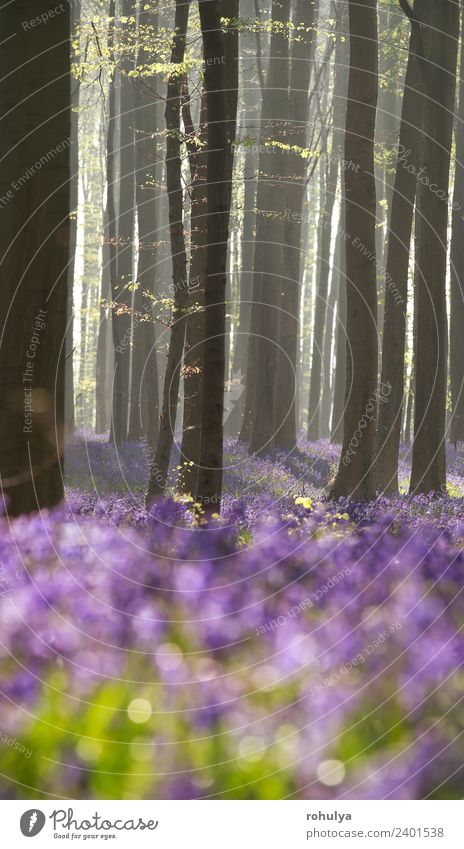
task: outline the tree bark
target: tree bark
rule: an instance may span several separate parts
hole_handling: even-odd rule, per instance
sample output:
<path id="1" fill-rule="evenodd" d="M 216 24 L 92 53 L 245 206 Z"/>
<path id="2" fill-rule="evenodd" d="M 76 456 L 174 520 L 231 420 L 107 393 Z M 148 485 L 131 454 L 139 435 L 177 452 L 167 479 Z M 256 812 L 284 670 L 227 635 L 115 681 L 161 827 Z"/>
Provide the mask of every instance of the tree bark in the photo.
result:
<path id="1" fill-rule="evenodd" d="M 305 0 L 297 0 L 293 24 L 298 28 L 292 46 L 290 81 L 288 103 L 288 127 L 285 141 L 290 147 L 287 160 L 286 207 L 284 215 L 282 278 L 281 282 L 279 328 L 279 353 L 277 364 L 275 431 L 275 445 L 286 450 L 296 445 L 297 354 L 299 333 L 301 286 L 301 259 L 302 213 L 306 187 L 307 160 L 296 149 L 292 154 L 292 148 L 306 149 L 308 143 L 309 93 L 316 38 L 315 24 L 318 20 L 319 2 L 310 3 Z"/>
<path id="2" fill-rule="evenodd" d="M 349 0 L 350 44 L 350 66 L 346 126 L 345 152 L 346 254 L 347 296 L 347 358 L 343 446 L 339 468 L 331 492 L 331 498 L 350 496 L 359 501 L 368 501 L 375 497 L 374 460 L 377 386 L 377 296 L 375 254 L 375 223 L 376 199 L 374 169 L 374 138 L 378 88 L 377 0 Z"/>
<path id="3" fill-rule="evenodd" d="M 204 302 L 203 382 L 201 405 L 201 432 L 200 455 L 196 497 L 207 512 L 219 510 L 222 493 L 223 453 L 223 416 L 225 373 L 226 289 L 226 271 L 233 160 L 233 143 L 235 136 L 238 78 L 238 34 L 233 26 L 226 36 L 221 27 L 221 14 L 233 18 L 237 11 L 237 1 L 220 4 L 217 0 L 199 0 L 199 5 L 205 67 L 204 78 L 207 118 L 207 239 L 205 293 Z"/>
<path id="4" fill-rule="evenodd" d="M 335 338 L 335 368 L 333 402 L 331 421 L 331 442 L 335 444 L 342 443 L 343 439 L 346 372 L 347 346 L 346 329 L 346 307 L 347 291 L 346 268 L 346 245 L 344 236 L 346 232 L 346 206 L 344 198 L 344 192 L 342 192 L 340 216 L 339 241 L 339 262 L 336 271 L 338 278 L 338 293 L 336 331 Z"/>
<path id="5" fill-rule="evenodd" d="M 398 152 L 387 245 L 384 324 L 382 347 L 382 363 L 381 380 L 383 385 L 391 387 L 388 401 L 379 405 L 376 472 L 378 489 L 383 492 L 392 494 L 398 492 L 398 457 L 401 434 L 402 409 L 404 397 L 404 364 L 407 312 L 409 259 L 418 174 L 420 165 L 420 137 L 424 112 L 423 69 L 417 53 L 417 26 L 413 25 L 411 31 L 400 128 Z M 420 11 L 420 2 L 415 2 L 415 9 Z"/>
<path id="6" fill-rule="evenodd" d="M 445 441 L 447 350 L 446 283 L 448 196 L 459 27 L 459 5 L 452 0 L 444 0 L 438 4 L 433 0 L 423 0 L 424 44 L 427 61 L 424 65 L 426 77 L 426 102 L 424 118 L 423 167 L 429 183 L 421 182 L 418 194 L 418 205 L 420 217 L 416 271 L 418 304 L 414 437 L 410 493 L 443 492 L 446 486 L 446 464 Z"/>
<path id="7" fill-rule="evenodd" d="M 185 494 L 194 494 L 196 489 L 200 455 L 201 431 L 201 406 L 203 359 L 202 345 L 204 334 L 204 307 L 207 241 L 207 164 L 205 96 L 203 92 L 199 129 L 198 133 L 200 145 L 189 154 L 191 177 L 191 241 L 188 298 L 188 312 L 183 369 L 184 395 L 183 423 L 181 453 L 181 463 L 182 467 L 179 477 L 179 489 Z"/>
<path id="8" fill-rule="evenodd" d="M 290 0 L 274 0 L 272 7 L 273 30 L 271 35 L 269 67 L 263 99 L 262 121 L 265 134 L 261 149 L 257 204 L 259 212 L 257 226 L 255 257 L 255 274 L 252 313 L 252 335 L 256 340 L 249 365 L 257 370 L 249 375 L 254 384 L 250 440 L 249 447 L 250 453 L 270 452 L 274 449 L 276 430 L 276 392 L 279 356 L 278 346 L 281 288 L 280 279 L 283 267 L 283 233 L 286 196 L 285 186 L 286 156 L 277 145 L 286 143 L 286 121 L 288 110 L 288 95 L 289 35 L 287 30 L 290 13 Z"/>
<path id="9" fill-rule="evenodd" d="M 166 108 L 166 177 L 169 206 L 169 223 L 173 278 L 173 291 L 174 301 L 171 330 L 164 384 L 162 405 L 156 450 L 150 473 L 146 502 L 150 503 L 157 497 L 165 493 L 177 415 L 181 367 L 183 354 L 188 303 L 187 294 L 187 261 L 183 217 L 183 196 L 181 166 L 181 125 L 182 75 L 175 71 L 168 80 Z M 172 65 L 181 65 L 184 59 L 189 10 L 189 3 L 176 0 L 174 33 L 170 60 Z"/>
<path id="10" fill-rule="evenodd" d="M 2 43 L 0 47 L 0 99 L 2 116 L 0 139 L 0 262 L 2 277 L 0 292 L 0 382 L 2 398 L 0 413 L 0 480 L 9 515 L 15 515 L 53 506 L 61 500 L 63 492 L 61 462 L 63 447 L 65 388 L 65 349 L 70 231 L 70 11 L 68 6 L 31 34 L 22 24 L 50 10 L 47 0 L 17 0 L 0 8 Z"/>
<path id="11" fill-rule="evenodd" d="M 457 113 L 455 174 L 452 221 L 451 255 L 450 259 L 451 273 L 450 303 L 450 374 L 452 412 L 451 431 L 451 438 L 454 444 L 464 441 L 464 291 L 463 287 L 464 273 L 464 163 L 463 159 L 464 145 L 464 50 L 462 46 L 464 42 L 464 12 L 461 11 L 461 47 L 459 101 Z"/>
<path id="12" fill-rule="evenodd" d="M 338 166 L 336 159 L 332 159 L 326 167 L 325 178 L 321 180 L 321 209 L 319 227 L 318 249 L 319 253 L 312 354 L 312 361 L 309 400 L 309 416 L 307 436 L 308 440 L 317 441 L 320 437 L 320 408 L 323 364 L 322 357 L 326 327 L 327 303 L 330 267 L 331 226 L 337 182 Z"/>
<path id="13" fill-rule="evenodd" d="M 129 424 L 129 440 L 147 439 L 150 446 L 155 447 L 158 426 L 158 376 L 155 323 L 153 319 L 149 295 L 156 295 L 155 271 L 157 258 L 156 243 L 157 222 L 156 218 L 157 206 L 155 195 L 156 173 L 156 156 L 159 145 L 157 136 L 158 124 L 158 103 L 152 91 L 155 86 L 155 77 L 147 81 L 138 81 L 135 87 L 135 104 L 134 115 L 135 137 L 135 200 L 137 211 L 139 249 L 138 253 L 137 286 L 134 292 L 134 310 L 132 336 L 132 358 Z M 152 25 L 156 30 L 159 15 L 148 8 L 139 11 L 139 25 Z"/>

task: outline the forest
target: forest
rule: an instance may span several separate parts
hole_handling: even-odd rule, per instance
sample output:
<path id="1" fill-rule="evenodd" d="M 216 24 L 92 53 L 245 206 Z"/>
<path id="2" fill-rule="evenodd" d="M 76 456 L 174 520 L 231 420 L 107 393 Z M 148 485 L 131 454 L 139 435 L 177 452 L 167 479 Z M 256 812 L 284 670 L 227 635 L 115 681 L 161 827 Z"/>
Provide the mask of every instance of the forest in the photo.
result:
<path id="1" fill-rule="evenodd" d="M 0 7 L 0 799 L 245 799 L 249 800 L 462 799 L 464 774 L 464 690 L 464 7 L 459 0 L 62 0 L 12 0 Z"/>

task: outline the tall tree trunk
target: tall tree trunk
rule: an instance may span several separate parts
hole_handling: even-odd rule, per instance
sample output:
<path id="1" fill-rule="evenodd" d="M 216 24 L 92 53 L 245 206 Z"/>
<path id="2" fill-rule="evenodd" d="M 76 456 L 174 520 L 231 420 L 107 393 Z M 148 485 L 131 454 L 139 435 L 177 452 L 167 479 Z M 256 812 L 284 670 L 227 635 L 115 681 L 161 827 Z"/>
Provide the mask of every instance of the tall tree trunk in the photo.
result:
<path id="1" fill-rule="evenodd" d="M 111 300 L 110 263 L 110 252 L 108 218 L 108 199 L 106 194 L 102 216 L 103 240 L 101 258 L 101 267 L 99 321 L 97 339 L 95 404 L 96 412 L 96 420 L 95 429 L 98 434 L 106 432 L 110 424 L 111 410 L 108 416 L 108 397 L 110 389 L 110 384 L 108 380 L 109 368 L 109 352 L 112 346 L 111 335 L 111 310 L 107 307 Z M 108 189 L 106 181 L 106 164 L 108 133 L 107 122 L 102 121 L 102 132 L 100 136 L 101 194 L 103 200 Z"/>
<path id="2" fill-rule="evenodd" d="M 136 150 L 137 175 L 136 180 L 136 204 L 137 208 L 139 249 L 137 273 L 137 287 L 134 293 L 134 309 L 132 335 L 132 358 L 129 433 L 129 440 L 145 438 L 153 447 L 156 441 L 159 414 L 158 371 L 156 343 L 157 339 L 155 322 L 152 315 L 152 307 L 149 296 L 158 294 L 156 286 L 156 200 L 153 196 L 154 170 L 154 153 L 156 147 L 151 138 L 156 110 L 140 103 L 141 112 L 137 126 L 138 132 L 145 135 L 137 139 Z"/>
<path id="3" fill-rule="evenodd" d="M 344 370 L 345 358 L 345 346 L 344 323 L 340 323 L 340 309 L 346 314 L 345 295 L 345 279 L 341 277 L 345 267 L 345 221 L 343 191 L 343 182 L 344 178 L 342 169 L 344 134 L 346 119 L 347 79 L 346 69 L 349 63 L 349 40 L 345 30 L 347 26 L 346 5 L 344 1 L 339 11 L 338 28 L 340 32 L 335 51 L 333 123 L 333 132 L 331 157 L 337 164 L 337 181 L 340 180 L 341 203 L 336 236 L 330 293 L 326 313 L 327 317 L 324 338 L 323 361 L 323 382 L 320 418 L 320 436 L 326 438 L 331 437 L 331 406 L 335 407 L 335 392 L 337 391 L 342 402 L 339 415 L 340 435 L 342 431 L 343 405 L 345 374 Z M 335 375 L 332 375 L 332 340 L 334 341 L 335 367 Z M 337 316 L 339 320 L 336 325 L 334 310 L 338 300 Z M 337 345 L 339 329 L 341 334 L 340 346 Z M 311 405 L 308 414 L 311 416 Z M 337 368 L 339 385 L 337 384 Z"/>
<path id="4" fill-rule="evenodd" d="M 138 239 L 137 287 L 134 292 L 134 310 L 132 334 L 132 358 L 129 424 L 129 439 L 134 441 L 145 437 L 154 448 L 158 427 L 158 377 L 155 324 L 153 319 L 149 295 L 156 295 L 155 273 L 157 254 L 155 246 L 157 221 L 156 216 L 155 180 L 158 142 L 156 132 L 158 128 L 158 103 L 153 94 L 156 78 L 152 78 L 147 82 L 138 82 L 135 88 L 134 124 L 135 128 L 135 201 L 137 209 Z M 139 26 L 151 25 L 156 30 L 158 23 L 158 13 L 144 7 L 139 13 Z"/>
<path id="5" fill-rule="evenodd" d="M 135 189 L 134 130 L 134 90 L 133 81 L 129 75 L 134 70 L 134 54 L 132 51 L 120 60 L 119 82 L 120 86 L 120 112 L 119 121 L 120 133 L 119 164 L 119 178 L 118 182 L 119 198 L 117 225 L 117 247 L 118 301 L 124 307 L 119 316 L 122 353 L 119 358 L 118 366 L 120 370 L 118 390 L 120 394 L 121 438 L 127 439 L 130 391 L 131 317 L 132 299 L 131 286 L 133 278 L 135 216 Z M 122 30 L 126 38 L 129 25 L 127 19 L 134 14 L 134 0 L 122 0 L 122 19 L 126 19 Z"/>
<path id="6" fill-rule="evenodd" d="M 388 401 L 379 405 L 376 472 L 378 489 L 383 492 L 394 493 L 398 491 L 398 457 L 401 434 L 402 407 L 404 396 L 404 365 L 407 311 L 409 258 L 417 183 L 420 161 L 420 139 L 424 111 L 423 88 L 423 71 L 420 58 L 417 54 L 420 35 L 416 21 L 412 23 L 404 91 L 396 171 L 387 244 L 387 258 L 385 288 L 385 301 L 381 380 L 383 385 L 390 388 Z M 414 15 L 420 8 L 420 2 L 416 1 Z"/>
<path id="7" fill-rule="evenodd" d="M 306 149 L 308 143 L 309 91 L 316 38 L 315 24 L 318 18 L 319 2 L 309 3 L 305 0 L 297 0 L 293 24 L 297 29 L 298 36 L 294 39 L 292 47 L 290 80 L 288 104 L 288 127 L 285 140 L 289 148 L 287 164 L 286 208 L 284 214 L 283 253 L 279 324 L 279 355 L 277 360 L 275 434 L 275 445 L 287 449 L 296 444 L 297 355 L 299 331 L 301 287 L 301 256 L 302 212 L 306 186 L 307 160 L 295 150 L 292 154 L 292 148 Z"/>
<path id="8" fill-rule="evenodd" d="M 240 383 L 240 387 L 244 386 L 247 363 L 247 342 L 249 338 L 251 307 L 251 297 L 253 266 L 253 249 L 255 233 L 256 214 L 255 210 L 256 200 L 256 177 L 257 163 L 256 144 L 251 141 L 245 151 L 244 174 L 244 204 L 241 239 L 241 258 L 239 304 L 234 308 L 239 312 L 238 326 L 235 336 L 233 367 L 233 378 Z M 234 435 L 238 436 L 243 415 L 245 397 L 241 393 L 235 403 L 229 419 L 230 432 Z"/>
<path id="9" fill-rule="evenodd" d="M 414 438 L 410 493 L 442 492 L 446 485 L 445 423 L 446 410 L 447 336 L 446 301 L 446 270 L 447 252 L 448 196 L 459 27 L 459 5 L 452 0 L 423 0 L 422 19 L 426 25 L 422 34 L 427 61 L 424 65 L 427 95 L 424 118 L 423 167 L 429 183 L 421 182 L 418 194 L 420 222 L 416 272 L 417 280 L 418 312 Z"/>
<path id="10" fill-rule="evenodd" d="M 309 401 L 309 419 L 307 436 L 308 440 L 318 440 L 320 436 L 320 407 L 322 380 L 322 356 L 326 326 L 327 303 L 330 268 L 331 225 L 337 182 L 338 166 L 336 158 L 331 158 L 326 167 L 324 178 L 321 182 L 321 207 L 318 245 L 319 253 L 314 326 Z M 321 162 L 321 169 L 325 166 Z"/>
<path id="11" fill-rule="evenodd" d="M 346 309 L 347 291 L 346 268 L 346 244 L 345 240 L 346 226 L 346 206 L 344 198 L 344 192 L 342 189 L 339 235 L 339 260 L 336 270 L 338 281 L 338 290 L 337 313 L 335 340 L 335 368 L 333 400 L 331 423 L 331 442 L 335 444 L 342 443 L 343 439 L 346 374 L 346 360 L 350 353 L 347 349 L 346 326 Z"/>
<path id="12" fill-rule="evenodd" d="M 340 264 L 340 254 L 342 250 L 342 240 L 341 236 L 337 235 L 330 289 L 327 304 L 322 366 L 323 378 L 320 417 L 320 438 L 330 438 L 330 422 L 332 391 L 333 387 L 332 380 L 333 342 L 334 332 L 335 305 L 338 297 L 338 290 L 339 280 L 335 270 Z"/>
<path id="13" fill-rule="evenodd" d="M 117 128 L 117 80 L 115 71 L 110 81 L 108 99 L 107 152 L 106 168 L 107 174 L 107 206 L 105 240 L 109 247 L 109 268 L 112 306 L 112 331 L 114 355 L 113 365 L 112 400 L 112 409 L 110 435 L 110 440 L 119 446 L 125 439 L 127 431 L 127 407 L 123 399 L 123 391 L 126 375 L 126 368 L 128 361 L 127 350 L 130 333 L 130 318 L 128 313 L 127 292 L 120 287 L 118 276 L 119 261 L 118 236 L 116 214 L 117 182 L 117 150 L 116 146 Z M 115 0 L 110 0 L 109 14 L 108 49 L 110 61 L 115 61 Z"/>
<path id="14" fill-rule="evenodd" d="M 272 7 L 273 30 L 271 35 L 270 60 L 263 101 L 262 118 L 264 129 L 269 135 L 261 149 L 257 205 L 260 213 L 258 218 L 255 257 L 255 275 L 252 312 L 256 314 L 255 326 L 251 328 L 256 340 L 256 351 L 250 364 L 255 360 L 256 373 L 250 377 L 255 383 L 250 442 L 250 453 L 269 452 L 274 448 L 276 431 L 276 392 L 279 356 L 278 347 L 281 289 L 281 277 L 283 265 L 283 231 L 286 199 L 285 182 L 286 159 L 277 145 L 286 143 L 286 121 L 288 109 L 288 75 L 289 43 L 288 24 L 290 13 L 290 0 L 274 0 Z"/>
<path id="15" fill-rule="evenodd" d="M 0 212 L 2 216 L 0 235 L 0 262 L 2 277 L 0 292 L 1 333 L 0 338 L 0 382 L 2 397 L 0 413 L 0 481 L 9 514 L 14 515 L 52 506 L 61 500 L 63 494 L 61 460 L 63 445 L 65 390 L 65 345 L 67 302 L 68 255 L 70 240 L 70 13 L 69 6 L 31 34 L 23 25 L 25 21 L 49 11 L 49 2 L 17 0 L 0 8 L 0 99 L 2 116 L 0 139 Z"/>
<path id="16" fill-rule="evenodd" d="M 351 496 L 358 501 L 368 501 L 375 497 L 375 483 L 373 469 L 375 439 L 377 375 L 377 298 L 375 244 L 375 220 L 376 200 L 374 170 L 374 139 L 378 86 L 377 0 L 349 0 L 350 44 L 350 66 L 346 126 L 345 159 L 348 164 L 345 173 L 346 228 L 349 237 L 346 246 L 347 304 L 347 345 L 352 355 L 347 356 L 344 431 L 341 461 L 331 493 L 332 498 Z"/>
<path id="17" fill-rule="evenodd" d="M 231 20 L 239 13 L 237 0 L 220 3 L 216 0 L 199 0 L 199 5 L 205 67 L 204 84 L 206 101 L 208 153 L 207 166 L 207 242 L 205 291 L 204 304 L 203 381 L 201 405 L 201 433 L 200 456 L 196 497 L 208 512 L 219 509 L 222 492 L 223 454 L 223 416 L 225 373 L 226 287 L 226 271 L 233 160 L 233 144 L 235 136 L 238 82 L 238 32 L 233 24 L 225 35 L 221 27 L 221 14 Z M 222 57 L 224 61 L 218 64 L 217 57 Z"/>
<path id="18" fill-rule="evenodd" d="M 253 278 L 247 360 L 245 401 L 240 440 L 249 444 L 252 451 L 263 447 L 272 448 L 274 435 L 275 383 L 276 378 L 275 363 L 279 305 L 265 309 L 264 302 L 264 276 L 267 266 L 270 270 L 271 293 L 277 298 L 275 273 L 279 273 L 282 266 L 282 245 L 284 206 L 281 199 L 285 197 L 280 183 L 276 186 L 274 181 L 285 177 L 285 157 L 273 141 L 286 143 L 285 113 L 288 108 L 286 70 L 289 48 L 287 26 L 289 16 L 290 0 L 273 0 L 271 13 L 273 24 L 270 39 L 268 68 L 262 97 L 259 163 L 256 202 L 257 214 L 253 269 Z M 263 433 L 260 438 L 257 428 L 259 389 L 259 383 L 264 381 L 265 385 L 260 394 L 267 396 L 266 407 L 271 420 L 262 424 L 271 435 L 271 440 L 267 446 Z M 269 336 L 265 348 L 274 356 L 274 363 L 265 360 L 260 342 L 262 336 Z M 272 261 L 268 254 L 273 247 L 277 259 Z M 266 318 L 271 318 L 271 327 L 265 329 L 264 324 Z"/>
<path id="19" fill-rule="evenodd" d="M 79 119 L 78 115 L 80 83 L 73 79 L 71 91 L 71 136 L 70 159 L 71 178 L 70 183 L 70 206 L 71 210 L 68 279 L 68 293 L 67 316 L 65 382 L 65 422 L 67 433 L 73 433 L 75 426 L 74 403 L 74 357 L 73 332 L 74 314 L 73 310 L 74 298 L 75 259 L 77 244 L 78 171 L 79 167 Z M 80 0 L 76 0 L 70 5 L 71 25 L 71 31 L 74 32 L 76 27 L 80 22 L 81 6 Z"/>
<path id="20" fill-rule="evenodd" d="M 464 143 L 464 14 L 461 10 L 461 47 L 459 101 L 457 113 L 455 175 L 453 204 L 451 249 L 450 328 L 450 376 L 452 411 L 451 438 L 455 445 L 464 440 L 464 292 L 463 284 L 464 278 L 464 163 L 463 159 Z"/>
<path id="21" fill-rule="evenodd" d="M 151 468 L 147 496 L 148 503 L 165 492 L 176 422 L 181 369 L 184 345 L 188 301 L 187 296 L 187 261 L 183 217 L 183 196 L 181 166 L 181 125 L 182 75 L 174 70 L 168 81 L 166 108 L 166 178 L 169 207 L 169 223 L 173 277 L 173 288 L 174 302 L 170 338 L 164 384 L 161 414 L 154 461 Z M 184 59 L 189 10 L 189 3 L 176 0 L 174 32 L 170 61 L 172 65 L 182 65 Z"/>

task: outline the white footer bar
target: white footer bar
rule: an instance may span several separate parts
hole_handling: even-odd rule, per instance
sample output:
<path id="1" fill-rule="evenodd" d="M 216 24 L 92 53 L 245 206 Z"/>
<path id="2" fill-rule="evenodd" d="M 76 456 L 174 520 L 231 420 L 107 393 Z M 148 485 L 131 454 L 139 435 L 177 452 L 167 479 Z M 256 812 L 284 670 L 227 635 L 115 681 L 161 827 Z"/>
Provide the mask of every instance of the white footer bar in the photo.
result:
<path id="1" fill-rule="evenodd" d="M 79 801 L 36 802 L 0 801 L 1 845 L 8 849 L 30 845 L 36 849 L 63 846 L 113 846 L 117 849 L 134 849 L 151 846 L 155 849 L 251 849 L 258 846 L 267 849 L 295 849 L 309 847 L 359 849 L 363 847 L 435 847 L 439 849 L 462 849 L 464 842 L 463 832 L 464 801 L 369 801 L 344 802 L 280 801 Z"/>

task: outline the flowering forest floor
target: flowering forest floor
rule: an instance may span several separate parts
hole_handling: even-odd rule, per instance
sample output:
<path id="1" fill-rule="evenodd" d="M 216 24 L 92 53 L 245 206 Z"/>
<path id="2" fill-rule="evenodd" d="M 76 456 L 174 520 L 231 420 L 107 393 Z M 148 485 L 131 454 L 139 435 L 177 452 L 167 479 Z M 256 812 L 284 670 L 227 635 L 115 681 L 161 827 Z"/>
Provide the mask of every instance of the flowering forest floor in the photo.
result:
<path id="1" fill-rule="evenodd" d="M 170 497 L 146 511 L 143 498 L 149 466 L 142 445 L 126 445 L 118 452 L 104 438 L 80 434 L 67 450 L 65 505 L 53 511 L 1 523 L 0 612 L 1 798 L 244 798 L 248 799 L 461 798 L 464 773 L 464 631 L 464 452 L 449 448 L 449 494 L 435 497 L 380 499 L 366 506 L 324 503 L 324 493 L 337 465 L 339 449 L 324 441 L 300 444 L 297 452 L 270 459 L 250 458 L 243 446 L 227 442 L 222 516 L 204 527 L 189 502 Z M 407 491 L 408 448 L 403 448 L 399 485 Z"/>

